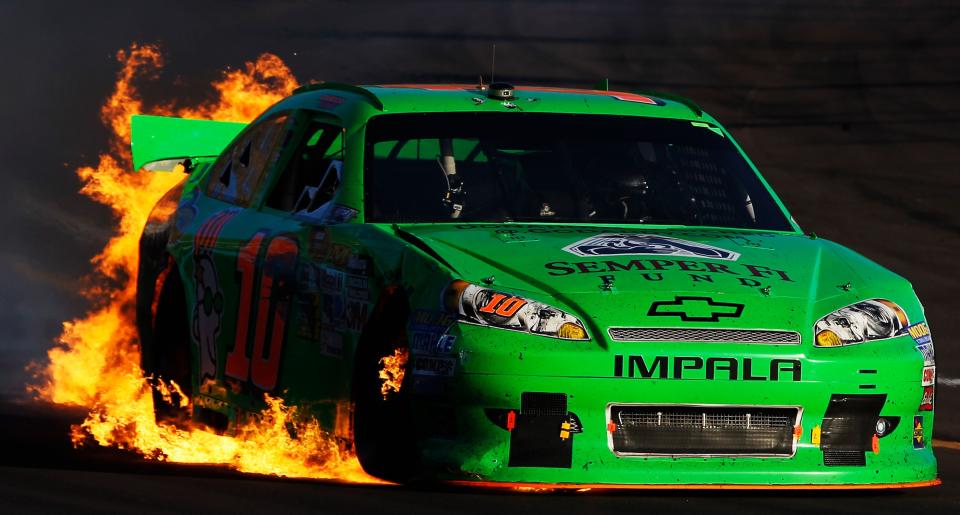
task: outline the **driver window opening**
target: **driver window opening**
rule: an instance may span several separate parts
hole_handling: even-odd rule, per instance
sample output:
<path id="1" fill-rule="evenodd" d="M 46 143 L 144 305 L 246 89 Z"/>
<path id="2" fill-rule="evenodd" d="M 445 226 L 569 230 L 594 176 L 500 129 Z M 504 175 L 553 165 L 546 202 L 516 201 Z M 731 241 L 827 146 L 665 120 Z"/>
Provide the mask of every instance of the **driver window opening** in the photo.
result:
<path id="1" fill-rule="evenodd" d="M 314 216 L 324 211 L 323 207 L 331 201 L 340 186 L 343 156 L 342 141 L 342 129 L 331 125 L 313 122 L 307 129 L 266 203 L 268 207 L 301 215 Z"/>
<path id="2" fill-rule="evenodd" d="M 215 198 L 240 205 L 248 205 L 263 178 L 275 164 L 278 156 L 282 151 L 283 145 L 293 128 L 292 118 L 281 115 L 260 123 L 247 129 L 232 146 L 225 150 L 213 166 L 213 179 L 209 182 L 207 194 Z"/>

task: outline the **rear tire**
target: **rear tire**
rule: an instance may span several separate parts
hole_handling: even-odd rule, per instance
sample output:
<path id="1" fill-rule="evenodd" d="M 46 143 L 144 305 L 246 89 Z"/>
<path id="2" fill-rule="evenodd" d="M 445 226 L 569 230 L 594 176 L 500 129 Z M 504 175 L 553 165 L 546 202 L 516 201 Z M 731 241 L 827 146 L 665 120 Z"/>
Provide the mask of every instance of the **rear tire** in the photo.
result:
<path id="1" fill-rule="evenodd" d="M 180 407 L 181 401 L 189 401 L 192 397 L 193 389 L 189 324 L 182 281 L 174 267 L 168 275 L 164 283 L 158 300 L 155 321 L 152 328 L 150 341 L 142 345 L 142 363 L 145 374 L 168 383 L 174 381 L 186 398 L 182 399 L 180 395 L 174 392 L 169 399 L 165 399 L 155 384 L 153 389 L 154 409 L 157 421 L 170 422 L 180 425 L 186 425 L 190 419 L 189 407 Z"/>

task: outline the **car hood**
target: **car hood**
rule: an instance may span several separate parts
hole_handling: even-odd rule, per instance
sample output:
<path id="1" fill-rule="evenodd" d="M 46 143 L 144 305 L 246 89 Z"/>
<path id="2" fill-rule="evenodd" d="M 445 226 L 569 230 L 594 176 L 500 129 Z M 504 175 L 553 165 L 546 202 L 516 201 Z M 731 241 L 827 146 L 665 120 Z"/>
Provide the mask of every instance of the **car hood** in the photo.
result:
<path id="1" fill-rule="evenodd" d="M 720 229 L 621 227 L 512 223 L 508 224 L 410 224 L 396 227 L 421 241 L 466 280 L 498 287 L 548 302 L 546 294 L 580 314 L 595 318 L 603 325 L 715 325 L 719 321 L 730 327 L 809 327 L 818 317 L 870 295 L 881 295 L 906 281 L 862 256 L 829 241 L 799 234 Z M 718 314 L 737 310 L 723 304 L 742 304 L 739 315 Z M 663 315 L 657 313 L 685 312 L 685 316 Z"/>

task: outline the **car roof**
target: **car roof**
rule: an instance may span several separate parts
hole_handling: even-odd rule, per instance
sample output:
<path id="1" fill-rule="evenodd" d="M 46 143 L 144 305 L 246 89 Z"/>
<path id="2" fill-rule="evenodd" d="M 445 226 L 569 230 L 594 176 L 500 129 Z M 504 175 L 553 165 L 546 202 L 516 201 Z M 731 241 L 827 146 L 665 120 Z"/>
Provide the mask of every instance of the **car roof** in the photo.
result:
<path id="1" fill-rule="evenodd" d="M 303 86 L 272 108 L 266 114 L 291 108 L 333 112 L 345 118 L 353 118 L 364 110 L 363 118 L 384 113 L 476 112 L 493 112 L 518 111 L 525 112 L 638 116 L 679 119 L 717 123 L 693 102 L 684 98 L 661 93 L 644 93 L 522 85 L 512 86 L 514 98 L 507 100 L 489 97 L 489 87 L 465 84 L 385 84 L 358 86 L 327 82 Z"/>

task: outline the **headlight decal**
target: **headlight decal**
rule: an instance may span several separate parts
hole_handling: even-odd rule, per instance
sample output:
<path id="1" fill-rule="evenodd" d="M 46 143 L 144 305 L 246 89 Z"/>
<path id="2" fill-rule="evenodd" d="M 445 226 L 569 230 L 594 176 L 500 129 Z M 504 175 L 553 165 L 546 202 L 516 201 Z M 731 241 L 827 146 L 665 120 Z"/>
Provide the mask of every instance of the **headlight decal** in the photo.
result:
<path id="1" fill-rule="evenodd" d="M 886 299 L 872 299 L 859 302 L 834 311 L 817 321 L 814 328 L 815 345 L 819 347 L 836 347 L 895 337 L 904 333 L 909 324 L 905 311 L 896 304 Z"/>
<path id="2" fill-rule="evenodd" d="M 456 313 L 462 322 L 524 332 L 568 340 L 590 340 L 583 324 L 578 318 L 559 309 L 534 300 L 494 290 L 458 280 L 450 284 L 443 296 L 444 306 L 451 312 Z"/>

